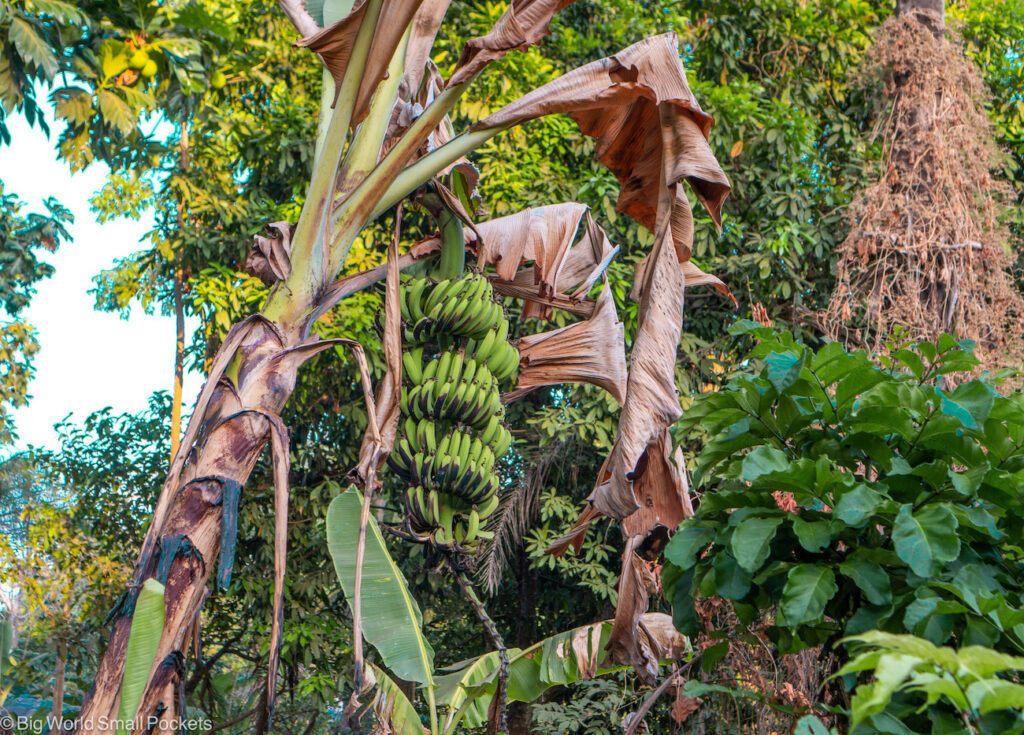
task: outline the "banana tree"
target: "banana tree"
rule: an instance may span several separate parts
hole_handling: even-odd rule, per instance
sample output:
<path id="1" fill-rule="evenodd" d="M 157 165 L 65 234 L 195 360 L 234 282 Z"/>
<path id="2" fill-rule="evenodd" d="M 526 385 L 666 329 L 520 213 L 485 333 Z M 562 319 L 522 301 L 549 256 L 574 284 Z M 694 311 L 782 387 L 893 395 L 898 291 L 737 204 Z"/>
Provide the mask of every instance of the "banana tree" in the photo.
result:
<path id="1" fill-rule="evenodd" d="M 357 542 L 338 572 L 351 591 L 359 659 L 361 608 L 361 578 L 378 545 L 367 505 L 384 461 L 415 441 L 431 446 L 430 436 L 398 425 L 413 412 L 485 431 L 486 410 L 500 414 L 493 397 L 517 353 L 520 383 L 506 401 L 542 385 L 567 381 L 590 382 L 608 389 L 622 404 L 619 433 L 572 543 L 598 513 L 626 521 L 629 540 L 615 623 L 599 640 L 610 665 L 629 665 L 649 679 L 663 656 L 644 614 L 656 581 L 644 557 L 687 510 L 685 478 L 678 456 L 673 457 L 668 427 L 682 414 L 673 377 L 686 283 L 722 284 L 689 263 L 694 221 L 685 189 L 687 182 L 717 224 L 730 185 L 706 142 L 712 122 L 688 88 L 675 34 L 656 36 L 565 74 L 457 133 L 448 113 L 492 61 L 542 40 L 552 16 L 572 0 L 515 0 L 490 32 L 467 43 L 451 76 L 443 80 L 429 54 L 449 0 L 278 0 L 307 47 L 324 63 L 323 92 L 311 182 L 297 223 L 276 223 L 255 242 L 248 266 L 274 286 L 262 310 L 232 327 L 215 359 L 167 475 L 131 580 L 112 616 L 113 630 L 78 725 L 80 732 L 112 732 L 120 713 L 133 716 L 146 729 L 173 729 L 184 711 L 180 685 L 215 565 L 214 592 L 230 583 L 241 491 L 261 454 L 270 445 L 275 477 L 274 606 L 265 699 L 269 715 L 277 692 L 288 518 L 288 430 L 280 417 L 304 361 L 326 349 L 352 349 L 361 365 L 369 424 L 357 472 L 367 496 L 336 511 L 358 527 Z M 565 112 L 595 144 L 596 155 L 620 181 L 618 208 L 654 232 L 654 245 L 639 268 L 634 293 L 640 305 L 629 370 L 610 288 L 587 299 L 616 250 L 587 214 L 579 242 L 572 244 L 586 208 L 573 204 L 541 208 L 487 223 L 473 222 L 475 172 L 465 157 L 493 136 L 537 117 Z M 406 538 L 438 547 L 452 570 L 470 550 L 465 519 L 479 518 L 498 486 L 479 472 L 480 461 L 460 459 L 415 476 L 422 490 L 442 477 L 473 501 L 456 508 L 439 508 L 429 487 L 430 506 L 407 503 Z M 348 295 L 386 279 L 384 331 L 388 371 L 374 395 L 359 344 L 317 337 L 316 320 Z M 389 212 L 400 226 L 402 208 L 417 203 L 436 219 L 439 235 L 399 255 L 397 231 L 386 266 L 339 279 L 351 246 L 369 224 Z M 475 364 L 474 400 L 448 392 L 437 378 L 413 406 L 411 390 L 403 394 L 403 348 L 421 350 L 427 340 L 450 352 Z M 477 293 L 525 300 L 527 313 L 543 317 L 556 307 L 587 318 L 564 329 L 523 338 L 516 353 L 485 334 L 508 328 L 501 309 L 475 307 Z M 493 630 L 499 661 L 493 697 L 498 711 L 512 690 L 518 653 L 504 650 Z M 161 607 L 141 603 L 140 590 L 161 590 L 163 626 L 156 645 L 132 640 L 151 627 L 134 619 Z M 427 260 L 434 276 L 414 300 L 399 284 L 399 271 Z M 125 682 L 127 653 L 132 671 L 149 670 L 142 687 Z M 467 434 L 459 454 L 485 450 Z M 123 707 L 129 688 L 138 706 Z M 477 262 L 465 275 L 467 254 Z M 426 665 L 419 680 L 433 676 Z"/>

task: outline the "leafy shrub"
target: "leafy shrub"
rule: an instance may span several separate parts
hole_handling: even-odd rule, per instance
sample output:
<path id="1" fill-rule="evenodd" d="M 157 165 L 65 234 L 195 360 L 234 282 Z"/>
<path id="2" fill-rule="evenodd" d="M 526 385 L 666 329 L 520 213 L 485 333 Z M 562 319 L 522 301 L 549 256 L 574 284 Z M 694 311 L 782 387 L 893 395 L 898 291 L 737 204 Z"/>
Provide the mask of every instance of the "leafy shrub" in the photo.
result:
<path id="1" fill-rule="evenodd" d="M 832 651 L 840 638 L 875 629 L 921 636 L 934 644 L 979 645 L 1003 651 L 1024 652 L 1024 618 L 1019 540 L 1024 519 L 1021 489 L 1024 476 L 1024 394 L 1000 395 L 988 379 L 963 380 L 976 363 L 969 345 L 944 335 L 937 343 L 891 344 L 888 356 L 875 359 L 865 351 L 847 352 L 832 342 L 815 351 L 786 335 L 743 321 L 733 331 L 758 340 L 750 356 L 757 370 L 735 376 L 723 390 L 698 397 L 677 428 L 703 441 L 693 479 L 704 494 L 695 516 L 683 523 L 667 548 L 663 579 L 678 629 L 692 636 L 703 631 L 694 607 L 696 597 L 724 597 L 744 625 L 767 619 L 765 631 L 783 654 L 818 645 Z"/>

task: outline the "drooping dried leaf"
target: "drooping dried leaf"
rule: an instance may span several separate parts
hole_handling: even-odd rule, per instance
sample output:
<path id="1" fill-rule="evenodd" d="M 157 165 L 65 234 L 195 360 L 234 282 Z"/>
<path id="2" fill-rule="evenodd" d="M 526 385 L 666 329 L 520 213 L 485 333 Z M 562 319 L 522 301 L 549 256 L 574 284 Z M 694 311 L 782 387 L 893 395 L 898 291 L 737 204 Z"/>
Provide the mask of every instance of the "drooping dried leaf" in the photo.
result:
<path id="1" fill-rule="evenodd" d="M 400 259 L 398 253 L 399 230 L 396 225 L 395 235 L 389 244 L 386 267 L 384 340 L 385 356 L 387 368 L 374 403 L 371 392 L 366 393 L 367 406 L 374 409 L 369 415 L 376 426 L 369 426 L 362 443 L 356 472 L 364 481 L 377 471 L 380 465 L 392 450 L 400 417 L 400 400 L 402 377 L 402 351 L 400 297 Z M 368 368 L 360 364 L 364 387 L 368 386 L 369 380 Z M 401 209 L 395 220 L 400 221 Z"/>
<path id="2" fill-rule="evenodd" d="M 580 221 L 587 209 L 585 205 L 573 202 L 527 209 L 482 223 L 477 227 L 482 241 L 476 241 L 478 265 L 494 265 L 500 279 L 512 282 L 521 264 L 534 260 L 534 279 L 546 296 L 554 292 L 558 275 L 568 253 Z"/>
<path id="3" fill-rule="evenodd" d="M 574 300 L 581 300 L 586 297 L 596 281 L 607 268 L 619 249 L 611 245 L 604 231 L 596 222 L 588 210 L 585 216 L 585 235 L 579 242 L 571 247 L 558 270 L 554 288 L 556 293 L 565 294 L 575 286 L 575 290 L 568 297 Z M 535 266 L 529 266 L 518 271 L 513 282 L 520 287 L 536 287 L 538 280 Z M 524 306 L 524 317 L 550 318 L 552 309 L 538 303 L 528 301 Z"/>
<path id="4" fill-rule="evenodd" d="M 633 666 L 638 676 L 645 684 L 652 685 L 656 680 L 660 658 L 641 634 L 639 628 L 641 616 L 647 613 L 650 597 L 658 593 L 657 580 L 647 563 L 634 550 L 639 539 L 630 538 L 623 556 L 622 571 L 619 582 L 616 612 L 612 630 L 606 648 L 610 660 L 616 664 Z"/>
<path id="5" fill-rule="evenodd" d="M 678 725 L 682 725 L 692 714 L 698 710 L 702 703 L 702 699 L 689 697 L 681 694 L 682 689 L 680 687 L 670 709 L 670 714 L 673 719 Z"/>
<path id="6" fill-rule="evenodd" d="M 360 82 L 352 117 L 353 125 L 361 121 L 380 82 L 387 77 L 389 64 L 422 0 L 384 0 Z M 360 27 L 366 16 L 368 0 L 360 0 L 349 15 L 315 34 L 300 39 L 296 45 L 306 47 L 320 56 L 334 79 L 338 91 L 348 68 L 353 46 Z"/>
<path id="7" fill-rule="evenodd" d="M 468 41 L 462 51 L 456 68 L 448 82 L 449 86 L 460 84 L 471 79 L 487 65 L 513 50 L 521 50 L 538 43 L 549 31 L 548 26 L 554 14 L 575 0 L 512 0 L 507 10 L 486 35 Z"/>
<path id="8" fill-rule="evenodd" d="M 633 492 L 641 507 L 622 521 L 622 527 L 628 537 L 646 538 L 648 534 L 658 526 L 671 530 L 675 530 L 683 520 L 693 515 L 693 510 L 689 495 L 689 487 L 685 472 L 682 448 L 677 448 L 673 459 L 671 436 L 665 429 L 658 441 L 648 446 L 638 463 L 633 480 Z"/>
<path id="9" fill-rule="evenodd" d="M 245 267 L 247 272 L 257 277 L 266 285 L 271 285 L 277 281 L 287 279 L 291 272 L 290 255 L 290 242 L 292 227 L 290 223 L 282 221 L 273 223 L 267 226 L 269 236 L 261 235 L 254 236 L 254 241 L 247 257 Z"/>
<path id="10" fill-rule="evenodd" d="M 701 109 L 686 82 L 685 70 L 680 61 L 676 34 L 670 33 L 648 38 L 612 56 L 578 68 L 528 94 L 477 123 L 473 128 L 490 128 L 517 124 L 546 114 L 566 113 L 575 120 L 583 133 L 596 139 L 597 158 L 614 172 L 621 186 L 617 207 L 654 232 L 657 228 L 658 199 L 662 189 L 684 179 L 688 181 L 719 227 L 721 223 L 721 206 L 730 189 L 728 180 L 707 144 L 707 135 L 714 120 Z M 689 257 L 690 244 L 681 233 L 679 241 L 674 243 L 682 261 Z M 671 208 L 683 206 L 677 197 Z"/>
<path id="11" fill-rule="evenodd" d="M 626 376 L 624 325 L 618 320 L 610 287 L 605 286 L 597 300 L 597 307 L 591 319 L 547 332 L 524 336 L 517 345 L 520 352 L 520 369 L 515 394 L 522 395 L 540 386 L 574 382 L 585 382 L 604 388 L 621 404 L 625 396 Z"/>
<path id="12" fill-rule="evenodd" d="M 430 59 L 430 52 L 439 29 L 450 4 L 451 0 L 423 0 L 414 17 L 406 50 L 404 76 L 399 91 L 399 98 L 407 100 L 415 98 L 419 90 Z"/>
<path id="13" fill-rule="evenodd" d="M 617 519 L 625 518 L 639 508 L 632 486 L 637 464 L 649 445 L 658 440 L 667 427 L 671 426 L 682 414 L 675 385 L 675 366 L 679 336 L 681 331 L 684 291 L 683 277 L 673 248 L 671 218 L 663 216 L 643 285 L 643 297 L 638 310 L 638 329 L 631 355 L 626 397 L 620 417 L 618 435 L 610 457 L 610 480 L 606 483 L 599 483 L 589 499 L 602 514 Z M 669 205 L 666 191 L 663 211 L 667 214 Z"/>
<path id="14" fill-rule="evenodd" d="M 734 305 L 738 305 L 737 300 L 723 281 L 714 275 L 704 272 L 690 260 L 680 264 L 686 288 L 704 285 L 710 285 L 717 291 L 731 300 Z M 649 255 L 636 264 L 635 271 L 634 286 L 630 293 L 631 300 L 639 303 L 642 299 L 642 291 L 643 277 L 649 261 Z"/>

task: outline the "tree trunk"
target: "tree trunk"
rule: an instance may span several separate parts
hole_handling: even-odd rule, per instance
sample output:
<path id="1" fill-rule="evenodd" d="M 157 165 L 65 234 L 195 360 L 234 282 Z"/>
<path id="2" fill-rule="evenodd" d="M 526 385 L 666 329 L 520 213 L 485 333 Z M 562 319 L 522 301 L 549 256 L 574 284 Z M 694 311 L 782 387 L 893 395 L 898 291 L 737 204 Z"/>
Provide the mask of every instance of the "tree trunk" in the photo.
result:
<path id="1" fill-rule="evenodd" d="M 156 576 L 165 550 L 176 557 L 162 562 L 167 574 L 164 630 L 139 712 L 150 727 L 180 717 L 181 707 L 175 696 L 183 676 L 188 634 L 206 596 L 207 581 L 220 556 L 224 514 L 234 509 L 222 507 L 237 501 L 239 488 L 245 484 L 273 431 L 280 431 L 278 415 L 290 397 L 301 362 L 312 354 L 313 348 L 300 324 L 284 333 L 263 317 L 253 317 L 232 329 L 214 362 L 214 372 L 202 395 L 180 451 L 187 454 L 173 464 L 126 595 L 131 604 L 118 610 L 107 647 L 96 676 L 96 686 L 83 705 L 77 731 L 84 733 L 114 732 L 134 597 L 143 580 Z M 234 548 L 229 548 L 221 560 L 230 562 Z M 167 543 L 175 539 L 186 539 L 187 544 Z M 217 380 L 225 364 L 230 366 Z M 165 724 L 164 730 L 178 729 Z"/>
<path id="2" fill-rule="evenodd" d="M 174 376 L 172 406 L 170 454 L 172 460 L 177 451 L 180 443 L 181 431 L 182 402 L 184 362 L 184 322 L 182 284 L 183 274 L 180 268 L 175 271 L 174 282 L 175 342 Z"/>
<path id="3" fill-rule="evenodd" d="M 175 351 L 174 377 L 172 407 L 170 456 L 172 460 L 177 452 L 181 436 L 182 396 L 184 356 L 184 333 L 183 288 L 184 273 L 180 263 L 181 257 L 180 252 L 175 259 L 179 261 L 175 268 L 174 277 Z M 180 125 L 179 156 L 179 168 L 184 173 L 188 169 L 189 161 L 188 124 L 186 119 Z M 184 203 L 179 195 L 177 206 L 177 225 L 179 233 L 184 231 Z"/>
<path id="4" fill-rule="evenodd" d="M 67 645 L 66 640 L 58 637 L 57 646 L 57 651 L 51 711 L 51 735 L 58 735 L 63 732 L 62 722 L 66 671 Z"/>

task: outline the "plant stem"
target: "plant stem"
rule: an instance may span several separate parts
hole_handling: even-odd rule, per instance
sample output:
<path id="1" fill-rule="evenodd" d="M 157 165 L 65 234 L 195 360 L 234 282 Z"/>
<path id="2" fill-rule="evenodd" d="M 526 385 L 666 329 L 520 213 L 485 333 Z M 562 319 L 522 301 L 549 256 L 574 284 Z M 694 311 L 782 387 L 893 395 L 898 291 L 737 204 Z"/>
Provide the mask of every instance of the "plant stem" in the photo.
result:
<path id="1" fill-rule="evenodd" d="M 506 707 L 507 685 L 509 673 L 509 661 L 506 647 L 494 621 L 487 612 L 483 603 L 477 596 L 464 572 L 453 568 L 449 560 L 449 565 L 465 596 L 473 608 L 497 650 L 500 664 L 499 668 L 497 688 L 494 695 L 497 701 L 497 718 L 488 725 L 488 733 L 508 733 Z"/>
<path id="2" fill-rule="evenodd" d="M 379 215 L 404 198 L 436 173 L 449 164 L 470 153 L 492 137 L 513 126 L 509 125 L 495 128 L 489 128 L 467 132 L 454 138 L 447 143 L 424 156 L 402 170 L 390 183 L 372 214 L 371 219 Z"/>

